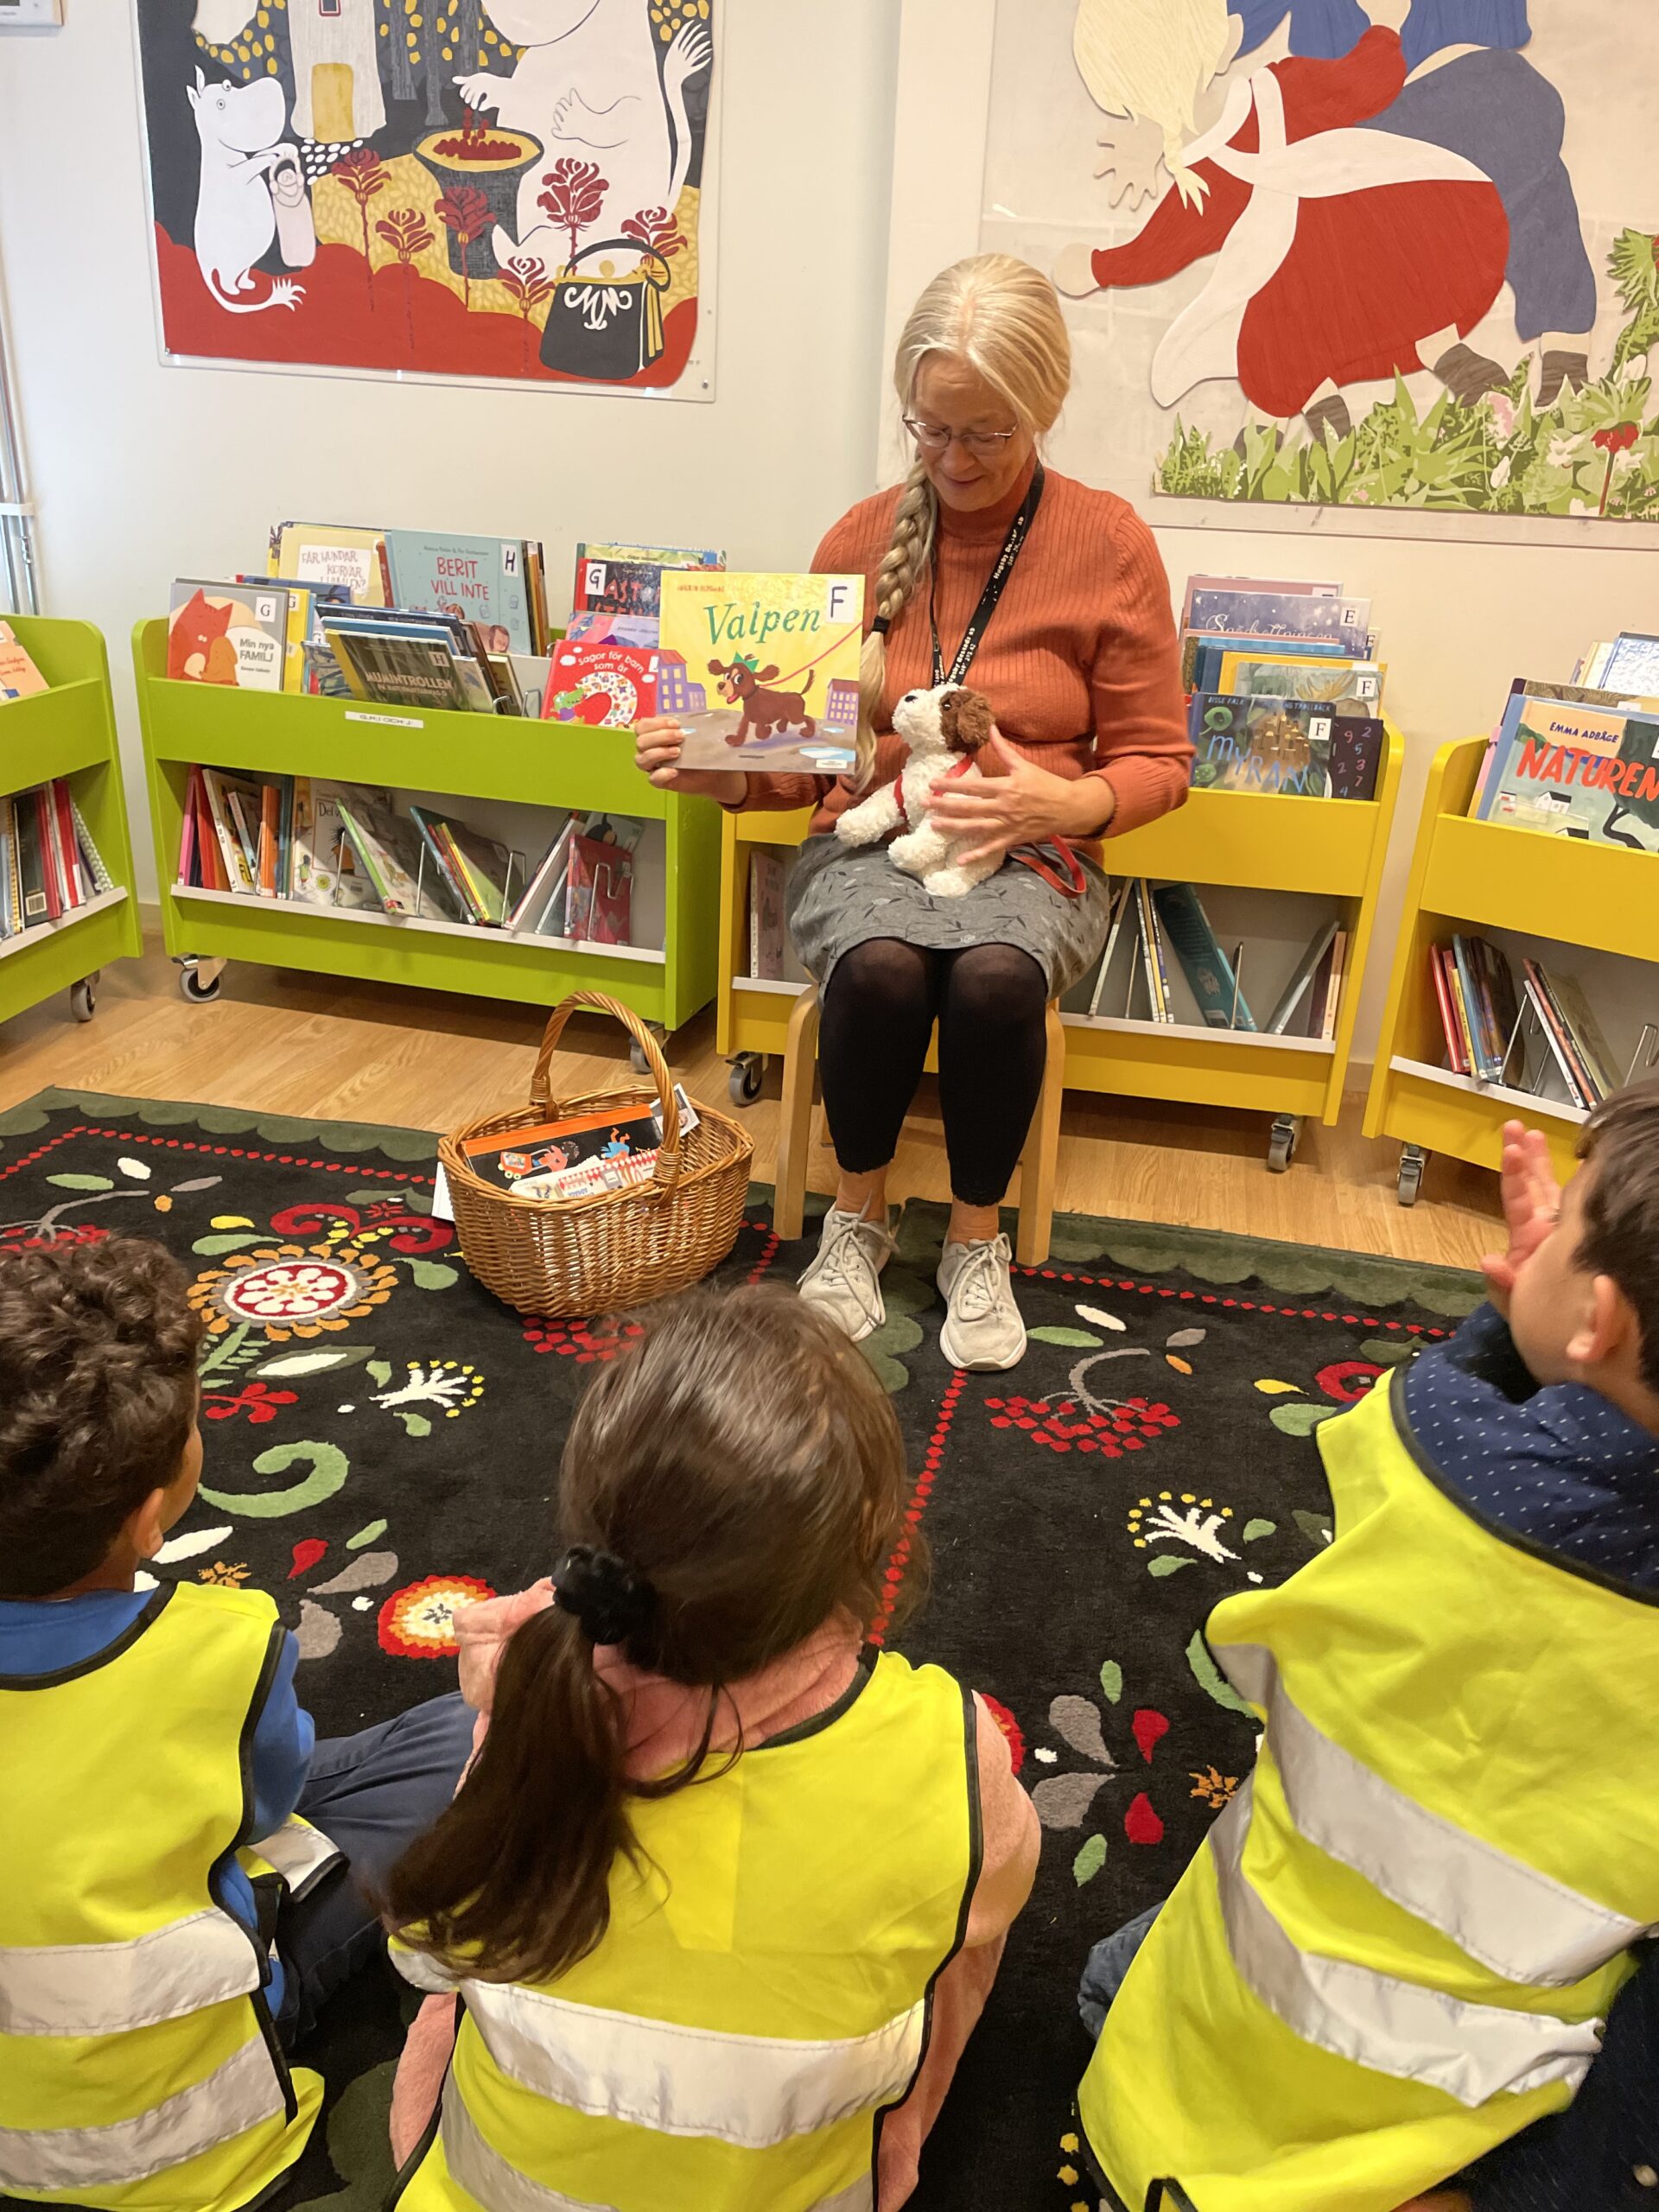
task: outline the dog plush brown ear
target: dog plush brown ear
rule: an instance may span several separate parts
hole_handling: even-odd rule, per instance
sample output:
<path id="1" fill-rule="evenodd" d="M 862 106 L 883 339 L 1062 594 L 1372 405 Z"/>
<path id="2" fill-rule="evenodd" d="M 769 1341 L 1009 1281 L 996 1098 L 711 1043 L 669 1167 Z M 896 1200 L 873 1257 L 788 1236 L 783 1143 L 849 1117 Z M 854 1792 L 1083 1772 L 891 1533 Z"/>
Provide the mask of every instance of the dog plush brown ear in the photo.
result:
<path id="1" fill-rule="evenodd" d="M 946 693 L 940 703 L 940 729 L 950 749 L 972 758 L 988 742 L 995 724 L 991 704 L 984 696 L 970 689 L 958 687 Z"/>

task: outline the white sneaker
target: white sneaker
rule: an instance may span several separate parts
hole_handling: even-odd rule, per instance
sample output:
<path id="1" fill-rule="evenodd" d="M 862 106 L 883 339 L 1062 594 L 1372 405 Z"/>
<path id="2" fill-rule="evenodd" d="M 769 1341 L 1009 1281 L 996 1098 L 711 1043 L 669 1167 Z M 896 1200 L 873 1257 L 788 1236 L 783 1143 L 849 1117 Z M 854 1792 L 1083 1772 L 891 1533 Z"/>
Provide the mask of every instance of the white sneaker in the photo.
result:
<path id="1" fill-rule="evenodd" d="M 949 1308 L 940 1338 L 941 1351 L 953 1367 L 975 1371 L 1002 1371 L 1017 1366 L 1027 1352 L 1027 1332 L 1015 1301 L 1011 1283 L 1011 1247 L 1006 1235 L 994 1239 L 945 1244 L 936 1279 Z"/>
<path id="2" fill-rule="evenodd" d="M 855 1344 L 881 1326 L 887 1318 L 879 1275 L 896 1246 L 886 1211 L 879 1223 L 853 1212 L 830 1208 L 824 1219 L 818 1254 L 798 1281 L 802 1298 L 816 1306 Z"/>

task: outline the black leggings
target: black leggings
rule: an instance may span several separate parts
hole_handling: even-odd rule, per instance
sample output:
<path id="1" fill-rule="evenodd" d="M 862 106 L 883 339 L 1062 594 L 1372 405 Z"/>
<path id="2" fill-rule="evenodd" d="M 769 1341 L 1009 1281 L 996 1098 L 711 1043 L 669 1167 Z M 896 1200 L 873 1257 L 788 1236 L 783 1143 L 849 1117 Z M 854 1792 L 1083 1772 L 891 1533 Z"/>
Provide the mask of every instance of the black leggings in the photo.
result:
<path id="1" fill-rule="evenodd" d="M 884 938 L 868 941 L 841 956 L 823 998 L 819 1056 L 826 1113 L 838 1163 L 849 1174 L 868 1173 L 890 1163 L 920 1077 L 934 1022 L 938 1027 L 939 1092 L 953 1196 L 965 1205 L 999 1205 L 1013 1178 L 1041 1090 L 1045 1071 L 1046 982 L 1039 963 L 1020 949 L 995 944 L 944 953 Z"/>

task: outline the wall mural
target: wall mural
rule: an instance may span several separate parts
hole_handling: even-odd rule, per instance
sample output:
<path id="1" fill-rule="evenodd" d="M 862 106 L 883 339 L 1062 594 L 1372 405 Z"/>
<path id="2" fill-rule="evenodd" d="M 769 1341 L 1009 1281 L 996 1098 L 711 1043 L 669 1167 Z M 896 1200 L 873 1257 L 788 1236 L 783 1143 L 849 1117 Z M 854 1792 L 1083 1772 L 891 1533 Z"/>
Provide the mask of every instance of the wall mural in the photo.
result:
<path id="1" fill-rule="evenodd" d="M 163 343 L 174 356 L 639 387 L 672 387 L 683 377 L 697 328 L 700 202 L 714 48 L 713 0 L 136 0 Z"/>
<path id="2" fill-rule="evenodd" d="M 1081 372 L 1067 435 L 1086 443 L 1090 473 L 1129 492 L 1225 501 L 1659 522 L 1659 437 L 1649 350 L 1659 342 L 1659 156 L 1642 116 L 1644 79 L 1622 0 L 1001 0 L 988 160 L 983 241 L 1038 260 L 1071 300 Z"/>

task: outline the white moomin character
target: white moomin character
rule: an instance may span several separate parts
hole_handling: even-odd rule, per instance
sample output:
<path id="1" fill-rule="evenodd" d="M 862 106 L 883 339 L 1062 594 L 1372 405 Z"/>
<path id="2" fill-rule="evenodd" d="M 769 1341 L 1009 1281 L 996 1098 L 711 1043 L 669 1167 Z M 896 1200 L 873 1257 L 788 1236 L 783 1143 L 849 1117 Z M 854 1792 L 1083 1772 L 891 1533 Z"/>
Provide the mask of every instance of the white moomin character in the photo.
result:
<path id="1" fill-rule="evenodd" d="M 326 145 L 366 140 L 384 127 L 386 116 L 379 76 L 375 0 L 289 0 L 287 16 L 295 84 L 293 128 L 302 138 Z M 200 38 L 221 48 L 231 43 L 253 20 L 257 9 L 251 0 L 197 0 L 192 27 Z"/>
<path id="2" fill-rule="evenodd" d="M 497 259 L 504 267 L 513 256 L 538 251 L 550 267 L 560 266 L 569 251 L 564 233 L 538 207 L 543 167 L 565 157 L 596 163 L 607 184 L 602 209 L 590 227 L 595 238 L 615 236 L 623 220 L 652 208 L 674 209 L 689 172 L 693 141 L 685 100 L 685 86 L 712 64 L 714 45 L 705 23 L 684 23 L 671 41 L 659 69 L 648 0 L 491 0 L 490 18 L 502 37 L 524 49 L 511 78 L 482 72 L 456 79 L 463 99 L 474 109 L 493 109 L 503 126 L 532 134 L 544 148 L 549 162 L 533 165 L 519 188 L 517 240 L 499 225 L 493 239 Z"/>

